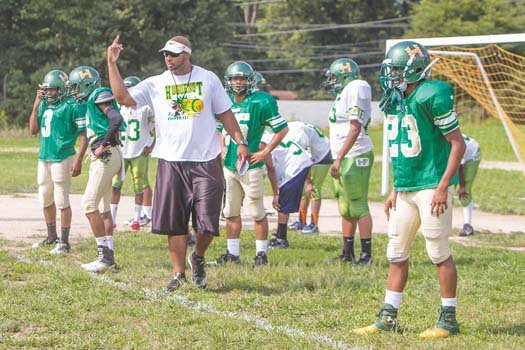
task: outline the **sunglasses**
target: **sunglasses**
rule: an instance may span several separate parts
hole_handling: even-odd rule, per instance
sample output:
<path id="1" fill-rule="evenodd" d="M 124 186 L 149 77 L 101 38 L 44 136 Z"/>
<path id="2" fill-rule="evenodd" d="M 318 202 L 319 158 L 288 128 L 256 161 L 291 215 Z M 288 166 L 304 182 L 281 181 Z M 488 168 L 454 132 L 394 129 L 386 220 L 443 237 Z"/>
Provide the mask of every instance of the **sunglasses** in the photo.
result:
<path id="1" fill-rule="evenodd" d="M 174 53 L 166 51 L 163 52 L 164 57 L 171 57 L 175 58 L 178 57 L 184 53 L 184 51 L 179 53 Z"/>

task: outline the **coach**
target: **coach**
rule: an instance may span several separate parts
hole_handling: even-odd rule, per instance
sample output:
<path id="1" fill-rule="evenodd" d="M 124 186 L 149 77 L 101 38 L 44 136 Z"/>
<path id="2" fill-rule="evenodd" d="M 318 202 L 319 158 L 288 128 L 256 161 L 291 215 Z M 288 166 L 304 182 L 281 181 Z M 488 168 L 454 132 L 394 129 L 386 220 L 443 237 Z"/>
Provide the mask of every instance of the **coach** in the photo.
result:
<path id="1" fill-rule="evenodd" d="M 189 216 L 192 215 L 192 224 L 196 234 L 196 246 L 188 259 L 192 272 L 193 283 L 199 288 L 207 288 L 204 255 L 214 236 L 219 235 L 219 221 L 223 188 L 223 176 L 215 116 L 223 123 L 225 129 L 239 145 L 238 150 L 238 160 L 243 163 L 248 155 L 246 144 L 235 118 L 230 109 L 231 103 L 218 77 L 212 72 L 190 63 L 190 59 L 192 51 L 190 42 L 184 36 L 176 36 L 170 39 L 159 52 L 163 53 L 167 70 L 160 74 L 144 80 L 134 87 L 127 89 L 120 74 L 117 63 L 122 47 L 117 36 L 107 50 L 108 69 L 110 84 L 117 101 L 120 105 L 141 107 L 147 105 L 154 111 L 157 141 L 151 156 L 159 158 L 154 196 L 152 223 L 152 233 L 167 235 L 174 276 L 166 287 L 169 292 L 177 290 L 185 280 L 185 262 Z"/>

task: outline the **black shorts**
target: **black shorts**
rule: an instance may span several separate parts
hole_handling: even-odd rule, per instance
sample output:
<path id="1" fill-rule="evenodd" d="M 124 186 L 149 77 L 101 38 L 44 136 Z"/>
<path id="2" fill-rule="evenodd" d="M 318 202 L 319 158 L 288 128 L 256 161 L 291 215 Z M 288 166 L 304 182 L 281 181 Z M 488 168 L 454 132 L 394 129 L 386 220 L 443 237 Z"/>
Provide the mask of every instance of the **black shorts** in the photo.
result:
<path id="1" fill-rule="evenodd" d="M 303 190 L 304 186 L 310 167 L 307 167 L 300 172 L 281 187 L 279 189 L 279 194 L 278 201 L 280 208 L 279 213 L 294 213 L 299 211 L 300 204 Z"/>
<path id="2" fill-rule="evenodd" d="M 331 164 L 333 163 L 333 159 L 332 156 L 331 151 L 327 153 L 327 154 L 323 159 L 313 165 L 329 164 Z"/>
<path id="3" fill-rule="evenodd" d="M 217 236 L 219 235 L 219 223 L 224 186 L 222 164 L 219 156 L 212 160 L 204 162 L 178 161 L 172 162 L 159 159 L 157 171 L 152 214 L 152 233 L 168 235 L 186 235 L 189 231 L 188 223 L 191 214 L 193 230 L 198 233 L 207 233 Z"/>

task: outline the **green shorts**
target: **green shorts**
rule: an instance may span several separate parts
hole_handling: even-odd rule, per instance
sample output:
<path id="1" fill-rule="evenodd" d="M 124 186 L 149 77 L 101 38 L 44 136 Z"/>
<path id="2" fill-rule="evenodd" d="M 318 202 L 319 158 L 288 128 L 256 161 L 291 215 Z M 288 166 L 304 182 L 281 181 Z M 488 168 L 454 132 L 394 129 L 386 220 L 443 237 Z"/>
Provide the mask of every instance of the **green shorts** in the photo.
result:
<path id="1" fill-rule="evenodd" d="M 135 195 L 136 194 L 142 193 L 149 184 L 148 174 L 149 166 L 149 156 L 140 156 L 138 157 L 124 160 L 125 170 L 126 174 L 131 174 L 131 178 L 133 182 L 133 187 Z M 112 185 L 114 187 L 120 189 L 122 188 L 123 182 L 118 179 L 118 174 L 113 178 Z"/>
<path id="2" fill-rule="evenodd" d="M 465 183 L 465 187 L 467 192 L 467 196 L 460 200 L 461 205 L 465 207 L 472 201 L 472 187 L 480 164 L 480 160 L 476 161 L 472 160 L 467 162 L 463 166 L 463 174 Z"/>
<path id="3" fill-rule="evenodd" d="M 364 154 L 351 158 L 346 158 L 342 161 L 340 171 L 341 175 L 339 179 L 334 179 L 334 185 L 335 195 L 338 202 L 339 214 L 346 219 L 358 219 L 367 215 L 370 213 L 368 203 L 368 195 L 369 181 L 374 160 L 374 153 L 371 151 Z"/>
<path id="4" fill-rule="evenodd" d="M 313 189 L 313 193 L 310 197 L 311 200 L 317 200 L 322 199 L 322 186 L 332 164 L 317 164 L 312 166 L 311 171 L 311 177 Z M 306 193 L 303 190 L 302 198 L 304 199 L 306 197 Z"/>

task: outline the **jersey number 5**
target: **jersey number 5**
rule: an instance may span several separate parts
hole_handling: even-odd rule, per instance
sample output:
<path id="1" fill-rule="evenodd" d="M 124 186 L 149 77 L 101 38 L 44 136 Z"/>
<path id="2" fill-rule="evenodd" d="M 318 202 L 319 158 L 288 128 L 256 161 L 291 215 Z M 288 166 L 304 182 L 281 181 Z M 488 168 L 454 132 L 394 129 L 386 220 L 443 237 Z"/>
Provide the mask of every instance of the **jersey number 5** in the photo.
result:
<path id="1" fill-rule="evenodd" d="M 401 122 L 401 126 L 399 123 L 399 117 L 396 115 L 387 115 L 386 122 L 387 120 L 389 148 L 390 156 L 394 158 L 399 156 L 399 148 L 402 154 L 405 158 L 417 157 L 421 151 L 421 142 L 416 120 L 412 115 L 405 115 Z M 406 132 L 407 138 L 398 138 L 400 132 Z"/>

